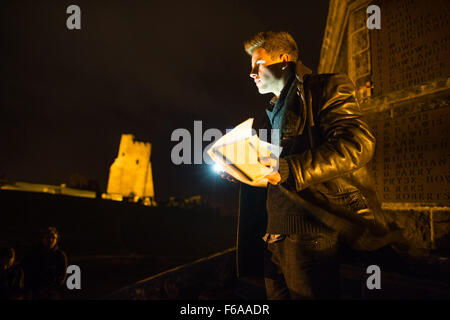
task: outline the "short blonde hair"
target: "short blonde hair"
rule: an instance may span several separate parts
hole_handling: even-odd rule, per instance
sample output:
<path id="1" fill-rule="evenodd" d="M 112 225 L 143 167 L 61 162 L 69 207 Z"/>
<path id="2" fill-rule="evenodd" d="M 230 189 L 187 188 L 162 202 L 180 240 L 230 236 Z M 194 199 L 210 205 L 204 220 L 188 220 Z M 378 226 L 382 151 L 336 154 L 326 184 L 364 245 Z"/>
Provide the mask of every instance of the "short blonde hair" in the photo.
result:
<path id="1" fill-rule="evenodd" d="M 298 58 L 298 48 L 296 43 L 294 39 L 288 32 L 280 31 L 276 32 L 272 31 L 265 32 L 260 32 L 254 36 L 250 39 L 244 42 L 244 47 L 246 52 L 250 55 L 252 55 L 253 51 L 259 48 L 264 48 L 273 60 L 279 57 L 279 55 L 286 53 L 292 58 L 291 62 L 292 61 L 296 62 Z"/>

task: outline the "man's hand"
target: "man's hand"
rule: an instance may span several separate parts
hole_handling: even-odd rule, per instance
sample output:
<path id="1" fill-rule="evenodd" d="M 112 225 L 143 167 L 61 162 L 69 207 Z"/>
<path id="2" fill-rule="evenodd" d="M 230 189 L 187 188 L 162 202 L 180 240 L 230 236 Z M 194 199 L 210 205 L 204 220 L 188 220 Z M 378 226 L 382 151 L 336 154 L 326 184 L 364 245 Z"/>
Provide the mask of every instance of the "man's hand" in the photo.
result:
<path id="1" fill-rule="evenodd" d="M 271 169 L 276 170 L 278 169 L 278 159 L 266 157 L 260 157 L 259 160 L 260 163 L 269 168 L 273 168 Z M 275 172 L 264 177 L 268 180 L 268 182 L 274 185 L 276 185 L 281 181 L 281 177 L 278 171 Z"/>
<path id="2" fill-rule="evenodd" d="M 225 172 L 224 172 L 220 175 L 221 177 L 221 178 L 225 179 L 231 182 L 236 183 L 239 181 L 237 180 L 233 177 L 227 173 Z"/>
<path id="3" fill-rule="evenodd" d="M 268 180 L 268 182 L 274 185 L 276 185 L 281 181 L 281 177 L 279 173 L 278 172 L 271 174 L 264 177 Z"/>

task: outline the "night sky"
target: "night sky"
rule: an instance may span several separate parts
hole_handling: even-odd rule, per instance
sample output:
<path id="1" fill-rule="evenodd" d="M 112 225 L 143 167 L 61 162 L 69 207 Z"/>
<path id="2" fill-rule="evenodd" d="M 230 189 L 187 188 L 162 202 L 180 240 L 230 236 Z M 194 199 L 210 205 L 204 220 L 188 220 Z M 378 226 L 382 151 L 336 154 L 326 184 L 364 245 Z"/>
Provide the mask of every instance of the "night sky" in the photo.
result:
<path id="1" fill-rule="evenodd" d="M 235 186 L 217 177 L 207 165 L 173 165 L 170 158 L 171 148 L 178 143 L 170 141 L 172 131 L 180 127 L 193 132 L 193 120 L 203 120 L 203 130 L 210 128 L 228 129 L 249 118 L 263 116 L 271 96 L 259 95 L 250 76 L 250 58 L 243 49 L 243 41 L 260 31 L 275 30 L 289 31 L 297 41 L 302 61 L 316 72 L 328 8 L 328 1 L 207 1 L 174 2 L 170 1 L 34 1 L 2 1 L 2 40 L 1 61 L 2 88 L 0 118 L 0 175 L 12 180 L 51 184 L 66 183 L 69 176 L 76 173 L 99 181 L 102 192 L 106 190 L 109 168 L 117 155 L 121 133 L 133 133 L 138 140 L 152 142 L 152 166 L 157 200 L 164 200 L 170 196 L 183 197 L 201 194 L 207 198 L 225 194 L 237 195 Z M 66 26 L 66 7 L 75 3 L 81 7 L 81 30 L 68 30 Z"/>

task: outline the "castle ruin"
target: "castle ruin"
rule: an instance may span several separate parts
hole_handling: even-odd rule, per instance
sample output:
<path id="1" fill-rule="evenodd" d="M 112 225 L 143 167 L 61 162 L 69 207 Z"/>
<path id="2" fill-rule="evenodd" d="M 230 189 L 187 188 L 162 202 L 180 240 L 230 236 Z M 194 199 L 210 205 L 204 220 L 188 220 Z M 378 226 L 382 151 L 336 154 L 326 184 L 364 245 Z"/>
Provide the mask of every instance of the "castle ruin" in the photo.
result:
<path id="1" fill-rule="evenodd" d="M 154 203 L 154 189 L 150 157 L 151 155 L 151 143 L 147 142 L 137 142 L 132 134 L 122 134 L 118 154 L 110 168 L 109 178 L 107 188 L 107 195 L 114 199 L 125 197 L 132 199 L 136 202 L 140 199 L 146 204 L 150 205 Z"/>

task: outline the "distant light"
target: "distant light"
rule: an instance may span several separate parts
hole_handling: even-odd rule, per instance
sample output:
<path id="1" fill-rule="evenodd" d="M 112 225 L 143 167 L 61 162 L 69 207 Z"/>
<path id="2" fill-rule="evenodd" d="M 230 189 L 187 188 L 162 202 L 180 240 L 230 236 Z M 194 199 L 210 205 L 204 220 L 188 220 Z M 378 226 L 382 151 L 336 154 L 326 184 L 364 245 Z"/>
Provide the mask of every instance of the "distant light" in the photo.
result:
<path id="1" fill-rule="evenodd" d="M 222 173 L 223 171 L 222 165 L 221 167 L 219 164 L 214 164 L 213 167 L 214 172 L 216 172 L 218 174 Z"/>

